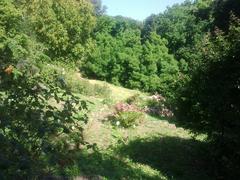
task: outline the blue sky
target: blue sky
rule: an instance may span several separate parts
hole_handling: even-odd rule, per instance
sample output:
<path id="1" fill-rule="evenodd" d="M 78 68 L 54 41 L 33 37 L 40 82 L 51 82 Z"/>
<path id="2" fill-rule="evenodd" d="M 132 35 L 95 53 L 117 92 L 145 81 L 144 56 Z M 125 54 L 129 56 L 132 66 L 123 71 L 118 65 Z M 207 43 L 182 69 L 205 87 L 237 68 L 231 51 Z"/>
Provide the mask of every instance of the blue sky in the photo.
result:
<path id="1" fill-rule="evenodd" d="M 185 1 L 183 0 L 102 0 L 103 5 L 105 5 L 109 8 L 107 10 L 107 14 L 113 16 L 120 15 L 132 18 L 138 20 L 144 20 L 144 19 L 152 14 L 157 14 L 164 11 L 167 7 L 172 5 L 176 3 L 180 3 Z"/>

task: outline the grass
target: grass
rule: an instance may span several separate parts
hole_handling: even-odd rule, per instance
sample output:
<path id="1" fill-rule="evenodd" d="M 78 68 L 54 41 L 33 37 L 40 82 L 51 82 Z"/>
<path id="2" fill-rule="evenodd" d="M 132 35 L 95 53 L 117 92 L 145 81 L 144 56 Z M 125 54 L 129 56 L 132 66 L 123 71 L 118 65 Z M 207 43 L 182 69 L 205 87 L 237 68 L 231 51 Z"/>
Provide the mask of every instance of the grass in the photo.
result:
<path id="1" fill-rule="evenodd" d="M 145 114 L 145 121 L 135 128 L 118 128 L 112 127 L 110 123 L 104 121 L 109 113 L 111 113 L 112 109 L 98 102 L 91 114 L 90 120 L 88 127 L 85 131 L 85 140 L 91 143 L 95 143 L 98 148 L 98 152 L 83 155 L 79 161 L 86 162 L 86 164 L 81 166 L 82 172 L 88 175 L 98 175 L 107 179 L 169 179 L 190 180 L 211 179 L 207 164 L 206 165 L 207 144 L 202 137 L 194 139 L 192 134 L 188 131 L 180 127 L 176 127 L 173 120 L 167 119 L 163 119 Z M 123 101 L 140 92 L 128 90 L 114 86 L 112 86 L 115 92 L 119 92 L 122 96 L 115 98 L 119 101 Z M 102 83 L 99 81 L 95 81 L 93 82 Z"/>
<path id="2" fill-rule="evenodd" d="M 135 139 L 130 141 L 126 146 L 122 146 L 119 150 L 122 155 L 126 156 L 134 162 L 147 165 L 163 174 L 166 179 L 180 179 L 184 180 L 199 179 L 209 179 L 204 169 L 205 165 L 204 154 L 204 143 L 187 138 L 188 139 L 177 137 L 179 136 L 159 136 Z"/>
<path id="3" fill-rule="evenodd" d="M 143 124 L 135 128 L 129 129 L 119 129 L 113 128 L 107 124 L 101 123 L 98 122 L 98 127 L 94 126 L 86 131 L 92 136 L 85 139 L 92 143 L 96 143 L 98 147 L 96 151 L 86 150 L 75 155 L 75 164 L 67 168 L 67 175 L 84 175 L 88 177 L 97 177 L 101 179 L 147 179 L 151 180 L 164 179 L 195 180 L 206 179 L 212 179 L 208 175 L 206 156 L 207 152 L 206 147 L 207 144 L 203 141 L 196 140 L 192 139 L 191 135 L 182 128 L 176 128 L 166 121 L 152 120 L 146 120 Z"/>
<path id="4" fill-rule="evenodd" d="M 83 147 L 81 151 L 75 151 L 65 157 L 67 158 L 72 157 L 71 163 L 63 167 L 54 166 L 50 174 L 59 176 L 76 177 L 84 176 L 88 179 L 127 179 L 132 180 L 136 179 L 151 180 L 165 179 L 188 180 L 213 179 L 209 174 L 209 168 L 207 164 L 207 144 L 204 140 L 204 135 L 196 138 L 188 131 L 180 127 L 177 127 L 174 120 L 155 117 L 146 114 L 143 122 L 134 128 L 118 128 L 114 127 L 107 121 L 107 117 L 113 112 L 113 105 L 118 102 L 122 102 L 138 94 L 145 98 L 147 95 L 138 91 L 127 89 L 96 80 L 88 80 L 84 79 L 89 84 L 107 87 L 110 89 L 108 96 L 100 96 L 94 93 L 90 96 L 85 94 L 78 96 L 90 102 L 89 107 L 91 112 L 89 115 L 89 121 L 84 130 L 84 140 L 93 145 L 94 149 Z M 79 73 L 66 74 L 75 81 L 82 80 Z"/>
<path id="5" fill-rule="evenodd" d="M 104 82 L 96 80 L 89 80 L 90 83 L 96 85 L 94 84 L 100 85 L 104 84 L 108 86 L 111 92 L 111 97 L 115 102 L 124 101 L 133 96 L 139 93 L 140 92 L 136 90 L 132 90 L 128 89 L 118 86 L 106 83 L 107 82 Z"/>

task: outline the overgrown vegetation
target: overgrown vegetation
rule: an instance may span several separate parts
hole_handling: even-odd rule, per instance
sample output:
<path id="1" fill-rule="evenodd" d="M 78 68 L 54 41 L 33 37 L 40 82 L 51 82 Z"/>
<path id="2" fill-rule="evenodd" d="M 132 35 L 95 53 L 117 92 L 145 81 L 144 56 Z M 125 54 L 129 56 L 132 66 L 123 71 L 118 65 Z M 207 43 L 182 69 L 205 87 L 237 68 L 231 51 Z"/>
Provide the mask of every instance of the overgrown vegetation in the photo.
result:
<path id="1" fill-rule="evenodd" d="M 1 161 L 0 165 L 1 169 L 1 179 L 12 179 L 35 178 L 41 175 L 51 173 L 50 165 L 61 165 L 61 162 L 66 160 L 61 159 L 72 150 L 78 150 L 81 144 L 85 144 L 82 136 L 83 128 L 83 124 L 87 122 L 87 103 L 74 95 L 66 88 L 57 85 L 58 78 L 58 74 L 51 72 L 46 76 L 41 69 L 40 62 L 51 59 L 45 52 L 47 47 L 36 39 L 29 31 L 33 27 L 29 18 L 33 18 L 33 16 L 27 16 L 27 10 L 23 8 L 17 8 L 19 0 L 15 2 L 6 0 L 0 2 L 0 7 L 1 15 L 0 36 L 1 40 L 0 53 L 1 62 L 0 67 L 0 114 L 1 118 L 0 123 L 0 129 Z M 33 4 L 27 2 L 27 5 L 34 6 L 34 1 Z M 25 29 L 28 24 L 29 28 Z M 37 11 L 31 11 L 36 13 Z"/>
<path id="2" fill-rule="evenodd" d="M 235 179 L 239 177 L 240 147 L 240 63 L 239 59 L 240 41 L 240 1 L 232 0 L 202 0 L 188 1 L 168 7 L 165 12 L 148 17 L 143 23 L 132 19 L 119 16 L 111 17 L 105 14 L 106 9 L 100 0 L 37 0 L 33 1 L 1 0 L 0 5 L 0 162 L 0 179 L 40 178 L 46 175 L 59 175 L 76 176 L 81 173 L 99 175 L 114 179 L 167 179 L 176 178 L 191 179 L 194 173 L 190 174 L 181 173 L 192 166 L 188 164 L 181 164 L 181 159 L 176 162 L 177 169 L 173 164 L 162 165 L 170 158 L 162 145 L 183 149 L 183 156 L 189 152 L 185 146 L 198 147 L 194 141 L 168 137 L 168 132 L 164 132 L 163 128 L 158 130 L 165 133 L 165 140 L 158 142 L 151 136 L 147 138 L 124 139 L 122 132 L 134 132 L 152 118 L 165 118 L 190 131 L 195 135 L 207 136 L 205 142 L 201 141 L 209 151 L 210 166 L 214 167 L 212 175 L 198 174 L 200 178 L 212 176 L 216 179 Z M 114 113 L 113 124 L 125 128 L 106 127 L 121 135 L 112 134 L 119 145 L 114 144 L 103 153 L 101 148 L 88 144 L 84 137 L 84 130 L 88 125 L 89 106 L 97 119 Z M 112 85 L 97 83 L 83 78 L 82 76 L 106 81 L 116 85 L 139 90 L 150 94 L 135 93 L 121 94 L 126 90 L 118 88 L 115 92 Z M 158 170 L 149 169 L 144 166 L 144 173 L 136 163 L 146 164 Z M 98 163 L 96 167 L 81 164 L 80 160 Z M 102 168 L 110 168 L 121 172 L 109 174 Z M 170 135 L 179 129 L 174 125 L 169 125 Z M 144 155 L 143 149 L 147 150 L 152 149 L 152 154 Z M 93 152 L 88 158 L 88 147 Z M 198 153 L 191 156 L 197 159 Z M 176 142 L 180 146 L 173 146 Z M 99 123 L 103 126 L 110 125 Z"/>

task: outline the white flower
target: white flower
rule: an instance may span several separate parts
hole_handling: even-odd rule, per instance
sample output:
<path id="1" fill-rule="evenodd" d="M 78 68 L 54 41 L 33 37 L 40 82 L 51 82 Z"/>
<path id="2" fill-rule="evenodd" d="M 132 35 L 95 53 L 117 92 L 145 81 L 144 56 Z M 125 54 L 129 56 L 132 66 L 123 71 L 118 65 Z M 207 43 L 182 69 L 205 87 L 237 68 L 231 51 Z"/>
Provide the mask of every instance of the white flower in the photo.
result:
<path id="1" fill-rule="evenodd" d="M 119 126 L 120 124 L 119 120 L 118 122 L 117 120 L 116 125 Z"/>

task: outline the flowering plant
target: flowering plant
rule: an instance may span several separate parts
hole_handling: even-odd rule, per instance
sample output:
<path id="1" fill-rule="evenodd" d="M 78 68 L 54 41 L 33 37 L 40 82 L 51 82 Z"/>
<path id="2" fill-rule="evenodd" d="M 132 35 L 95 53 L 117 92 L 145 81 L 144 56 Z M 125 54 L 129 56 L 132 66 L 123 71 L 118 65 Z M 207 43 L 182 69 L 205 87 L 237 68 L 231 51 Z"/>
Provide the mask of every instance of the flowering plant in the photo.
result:
<path id="1" fill-rule="evenodd" d="M 143 119 L 144 115 L 144 113 L 136 106 L 132 104 L 124 103 L 118 103 L 113 107 L 115 108 L 115 112 L 113 116 L 113 124 L 119 126 L 125 127 L 126 128 L 130 127 L 134 127 Z"/>
<path id="2" fill-rule="evenodd" d="M 164 117 L 173 117 L 174 115 L 172 111 L 166 106 L 166 100 L 163 96 L 159 94 L 155 94 L 155 95 L 149 97 L 148 100 L 148 105 L 144 108 L 144 112 L 152 114 L 157 115 Z"/>

